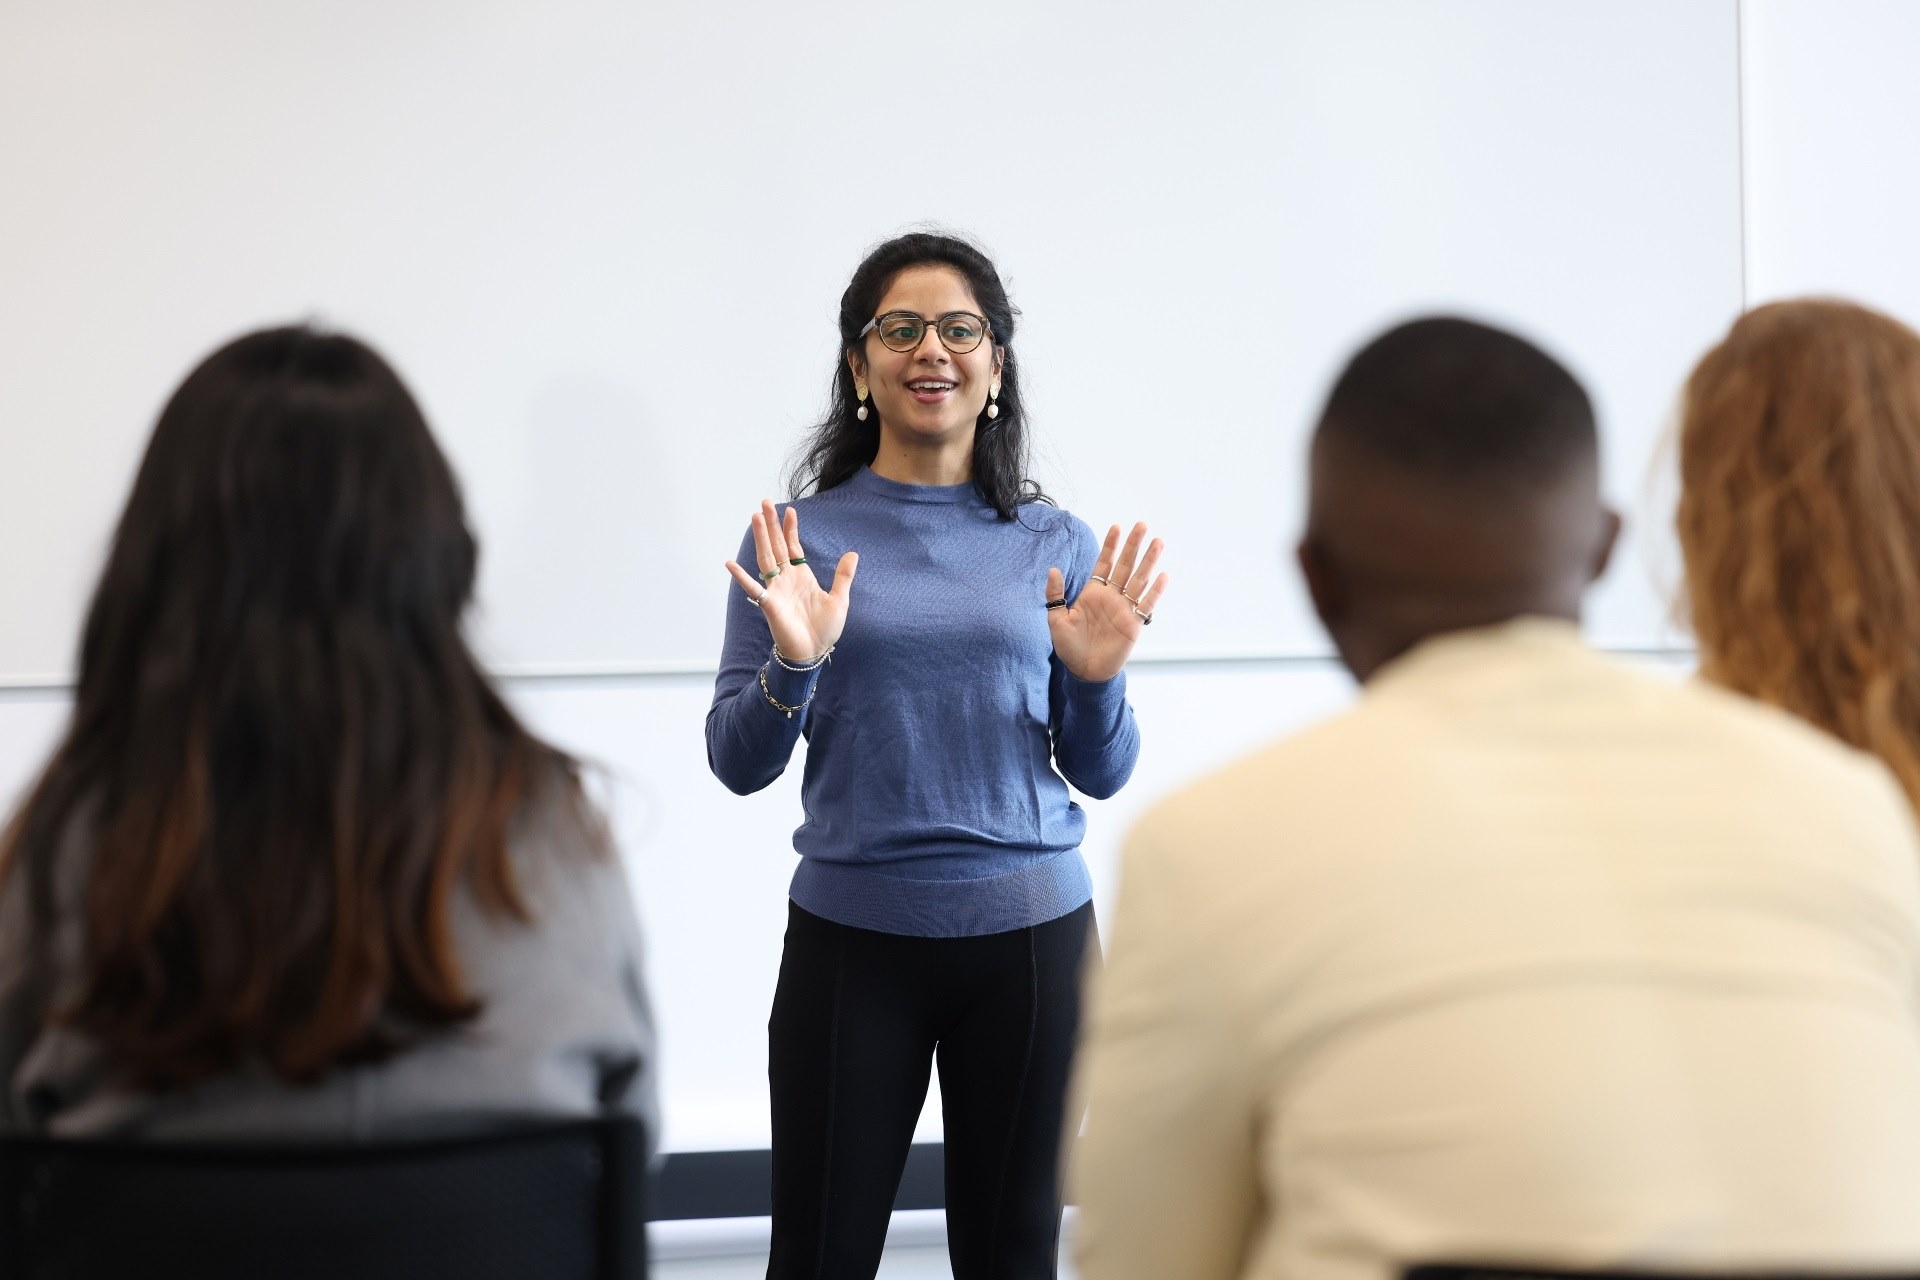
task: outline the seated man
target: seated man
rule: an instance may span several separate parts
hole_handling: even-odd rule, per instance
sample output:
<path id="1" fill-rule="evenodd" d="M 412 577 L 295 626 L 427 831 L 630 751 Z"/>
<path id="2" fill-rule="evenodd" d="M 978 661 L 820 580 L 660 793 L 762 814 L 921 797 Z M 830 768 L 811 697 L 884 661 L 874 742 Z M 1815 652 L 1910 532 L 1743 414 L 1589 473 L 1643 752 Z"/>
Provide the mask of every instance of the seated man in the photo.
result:
<path id="1" fill-rule="evenodd" d="M 1561 365 L 1519 338 L 1459 319 L 1429 319 L 1393 329 L 1356 355 L 1335 386 L 1312 445 L 1310 518 L 1299 556 L 1317 611 L 1365 693 L 1353 709 L 1205 780 L 1152 811 L 1129 840 L 1107 971 L 1096 979 L 1078 1086 L 1090 1117 L 1074 1161 L 1082 1280 L 1389 1276 L 1416 1260 L 1656 1267 L 1913 1267 L 1920 1262 L 1920 853 L 1904 798 L 1880 764 L 1780 713 L 1718 690 L 1637 674 L 1583 648 L 1576 627 L 1582 592 L 1604 567 L 1619 524 L 1599 499 L 1596 433 L 1589 398 Z"/>

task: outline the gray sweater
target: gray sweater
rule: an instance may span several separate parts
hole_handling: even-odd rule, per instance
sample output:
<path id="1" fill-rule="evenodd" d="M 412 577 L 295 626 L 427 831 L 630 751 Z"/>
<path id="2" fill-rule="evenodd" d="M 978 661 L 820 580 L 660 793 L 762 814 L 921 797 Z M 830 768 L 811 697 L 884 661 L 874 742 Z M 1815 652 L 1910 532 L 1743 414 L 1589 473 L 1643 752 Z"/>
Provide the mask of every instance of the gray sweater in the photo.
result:
<path id="1" fill-rule="evenodd" d="M 485 1003 L 481 1015 L 458 1029 L 438 1033 L 386 1062 L 338 1069 L 311 1086 L 293 1086 L 258 1066 L 167 1095 L 129 1091 L 110 1080 L 98 1044 L 69 1029 L 44 1026 L 44 1008 L 67 1000 L 76 985 L 82 938 L 78 914 L 79 872 L 60 887 L 61 923 L 50 945 L 31 955 L 24 945 L 24 876 L 10 876 L 0 895 L 0 1132 L 166 1141 L 355 1142 L 465 1135 L 516 1123 L 624 1113 L 641 1117 L 657 1142 L 656 1059 L 650 1010 L 642 980 L 639 931 L 626 878 L 616 857 L 595 855 L 575 819 L 525 823 L 514 847 L 515 872 L 533 923 L 488 917 L 464 893 L 454 900 L 452 923 L 468 987 Z"/>

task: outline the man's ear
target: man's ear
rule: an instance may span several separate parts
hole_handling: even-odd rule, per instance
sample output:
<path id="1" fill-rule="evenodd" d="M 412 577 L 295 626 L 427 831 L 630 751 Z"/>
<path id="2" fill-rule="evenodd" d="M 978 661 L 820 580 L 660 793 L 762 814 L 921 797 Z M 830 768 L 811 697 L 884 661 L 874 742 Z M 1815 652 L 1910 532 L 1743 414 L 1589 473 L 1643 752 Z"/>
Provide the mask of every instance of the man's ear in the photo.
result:
<path id="1" fill-rule="evenodd" d="M 1324 627 L 1331 631 L 1345 618 L 1349 603 L 1345 584 L 1336 566 L 1319 543 L 1310 536 L 1302 539 L 1296 550 L 1296 559 L 1316 612 Z"/>
<path id="2" fill-rule="evenodd" d="M 1616 511 L 1603 507 L 1601 532 L 1590 565 L 1588 582 L 1593 582 L 1602 577 L 1608 567 L 1622 529 L 1622 518 Z"/>

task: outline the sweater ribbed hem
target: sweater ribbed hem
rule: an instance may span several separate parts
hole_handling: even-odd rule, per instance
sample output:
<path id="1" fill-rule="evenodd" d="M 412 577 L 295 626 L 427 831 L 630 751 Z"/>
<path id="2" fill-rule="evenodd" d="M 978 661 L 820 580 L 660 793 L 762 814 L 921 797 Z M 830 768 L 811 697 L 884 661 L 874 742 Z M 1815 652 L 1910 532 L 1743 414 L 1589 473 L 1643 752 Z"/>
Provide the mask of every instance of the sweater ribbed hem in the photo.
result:
<path id="1" fill-rule="evenodd" d="M 897 865 L 841 863 L 803 858 L 789 887 L 792 900 L 807 912 L 846 926 L 899 935 L 925 937 L 967 937 L 999 933 L 1045 923 L 1071 913 L 1091 900 L 1093 887 L 1084 861 L 1077 849 L 1055 854 L 1035 854 L 1033 862 L 1005 874 L 963 881 L 913 880 L 898 875 Z"/>

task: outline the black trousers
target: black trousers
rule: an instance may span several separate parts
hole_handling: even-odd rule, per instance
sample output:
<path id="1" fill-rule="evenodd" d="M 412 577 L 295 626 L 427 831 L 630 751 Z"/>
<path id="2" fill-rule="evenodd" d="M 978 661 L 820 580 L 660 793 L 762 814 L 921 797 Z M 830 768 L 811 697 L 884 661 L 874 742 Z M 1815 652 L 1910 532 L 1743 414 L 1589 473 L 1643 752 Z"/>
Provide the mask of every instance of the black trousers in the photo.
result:
<path id="1" fill-rule="evenodd" d="M 1095 940 L 1091 904 L 1052 922 L 1000 934 L 940 939 L 908 937 L 842 926 L 792 906 L 769 1029 L 774 1211 L 768 1280 L 871 1280 L 880 1264 L 889 1218 L 934 1063 L 938 1065 L 944 1116 L 945 1191 L 950 1256 L 955 1280 L 1031 1280 L 1054 1277 L 1060 1218 L 1060 1161 L 1066 1088 L 1079 1017 L 1081 970 Z"/>

